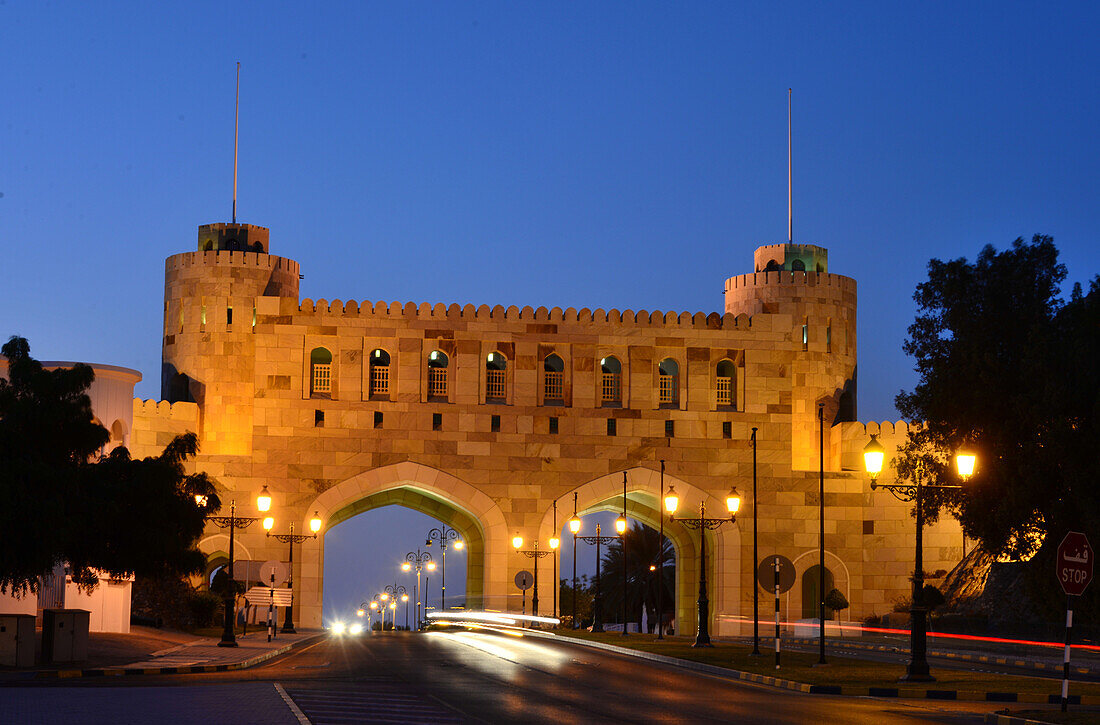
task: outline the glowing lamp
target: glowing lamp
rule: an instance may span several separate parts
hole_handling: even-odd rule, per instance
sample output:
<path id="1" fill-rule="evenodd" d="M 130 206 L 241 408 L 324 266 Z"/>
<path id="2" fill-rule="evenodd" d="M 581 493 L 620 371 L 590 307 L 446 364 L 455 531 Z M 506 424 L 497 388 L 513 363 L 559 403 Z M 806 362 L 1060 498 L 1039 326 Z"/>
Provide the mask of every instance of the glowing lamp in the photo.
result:
<path id="1" fill-rule="evenodd" d="M 407 562 L 406 562 L 401 565 L 402 570 L 407 572 L 411 570 L 411 564 Z"/>
<path id="2" fill-rule="evenodd" d="M 428 571 L 434 571 L 436 568 L 436 564 L 432 561 L 428 561 L 426 567 Z"/>
<path id="3" fill-rule="evenodd" d="M 581 527 L 581 520 L 575 515 L 569 519 L 568 526 L 571 533 L 576 534 L 580 531 Z"/>
<path id="4" fill-rule="evenodd" d="M 455 550 L 459 550 L 463 549 L 464 545 L 464 542 L 460 539 L 457 540 L 453 542 L 453 547 Z"/>
<path id="5" fill-rule="evenodd" d="M 732 517 L 738 512 L 741 502 L 741 496 L 735 487 L 732 486 L 726 497 L 726 503 L 728 511 Z"/>
<path id="6" fill-rule="evenodd" d="M 320 519 L 319 514 L 316 510 L 314 514 L 310 521 L 309 525 L 311 532 L 315 534 L 319 532 L 321 528 L 322 522 L 321 517 Z"/>
<path id="7" fill-rule="evenodd" d="M 369 606 L 372 610 L 376 610 L 378 608 L 378 604 L 376 601 L 372 601 Z"/>
<path id="8" fill-rule="evenodd" d="M 365 610 L 361 608 L 357 610 L 357 616 L 362 618 L 365 614 Z"/>
<path id="9" fill-rule="evenodd" d="M 262 522 L 263 528 L 268 531 L 272 530 L 274 523 L 274 517 L 265 517 Z"/>
<path id="10" fill-rule="evenodd" d="M 657 566 L 652 564 L 649 566 L 649 570 L 651 571 L 655 571 L 657 567 L 655 567 Z"/>
<path id="11" fill-rule="evenodd" d="M 551 549 L 557 549 L 560 543 L 559 537 L 551 537 L 549 541 L 549 546 L 550 544 Z"/>
<path id="12" fill-rule="evenodd" d="M 380 594 L 380 598 L 383 602 L 388 600 L 390 595 L 388 593 L 384 592 L 385 593 Z"/>
<path id="13" fill-rule="evenodd" d="M 395 610 L 397 605 L 396 606 L 396 602 L 391 602 L 389 606 L 391 610 Z"/>
<path id="14" fill-rule="evenodd" d="M 884 459 L 885 451 L 884 447 L 877 440 L 877 434 L 872 434 L 870 442 L 865 447 L 863 452 L 866 472 L 871 476 L 872 482 L 876 480 L 882 469 Z"/>
<path id="15" fill-rule="evenodd" d="M 512 539 L 512 544 L 515 549 L 519 549 L 523 544 L 523 540 L 521 536 L 517 535 Z"/>
<path id="16" fill-rule="evenodd" d="M 403 594 L 401 597 L 401 598 L 403 602 L 407 602 L 409 597 L 408 596 L 407 594 Z"/>
<path id="17" fill-rule="evenodd" d="M 271 495 L 269 494 L 267 486 L 265 484 L 257 498 L 257 509 L 261 512 L 266 512 L 270 510 L 272 499 Z"/>
<path id="18" fill-rule="evenodd" d="M 615 529 L 620 535 L 624 534 L 627 528 L 627 520 L 624 515 L 620 515 L 615 521 Z"/>
<path id="19" fill-rule="evenodd" d="M 974 453 L 964 450 L 958 452 L 955 457 L 958 474 L 965 480 L 969 478 L 973 473 L 976 461 L 976 457 Z"/>
<path id="20" fill-rule="evenodd" d="M 679 501 L 678 495 L 675 491 L 671 485 L 664 499 L 665 510 L 671 515 L 675 513 L 678 507 Z"/>

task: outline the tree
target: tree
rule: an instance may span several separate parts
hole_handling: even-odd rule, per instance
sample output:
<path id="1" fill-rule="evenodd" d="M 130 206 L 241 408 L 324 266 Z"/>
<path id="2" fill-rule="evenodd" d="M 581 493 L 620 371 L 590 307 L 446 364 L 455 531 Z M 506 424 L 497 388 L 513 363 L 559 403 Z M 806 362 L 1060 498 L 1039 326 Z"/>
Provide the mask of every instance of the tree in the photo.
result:
<path id="1" fill-rule="evenodd" d="M 67 369 L 45 370 L 31 355 L 27 340 L 13 336 L 0 350 L 9 361 L 8 380 L 0 379 L 0 501 L 0 591 L 36 591 L 39 577 L 50 574 L 57 564 L 68 563 L 74 581 L 89 587 L 96 581 L 93 568 L 115 575 L 187 574 L 201 569 L 205 560 L 195 546 L 204 528 L 206 514 L 220 508 L 212 483 L 203 473 L 187 474 L 182 463 L 197 452 L 197 440 L 193 433 L 177 437 L 160 456 L 132 461 L 126 448 L 117 448 L 107 456 L 100 454 L 110 435 L 95 421 L 86 391 L 95 377 L 91 367 L 79 364 Z M 205 507 L 196 506 L 196 494 L 207 497 Z"/>
<path id="2" fill-rule="evenodd" d="M 631 525 L 626 534 L 627 558 L 627 578 L 628 616 L 631 621 L 640 622 L 643 606 L 648 611 L 648 622 L 656 624 L 657 598 L 658 587 L 663 586 L 662 596 L 663 610 L 666 620 L 674 611 L 675 553 L 671 543 L 666 537 L 662 540 L 659 532 L 635 521 Z M 623 591 L 623 556 L 621 538 L 609 546 L 602 562 L 601 580 L 603 591 L 603 621 L 616 621 L 622 617 Z M 657 570 L 650 570 L 663 560 L 663 582 L 659 579 Z"/>
<path id="3" fill-rule="evenodd" d="M 594 585 L 587 574 L 582 574 L 578 578 L 576 609 L 578 624 L 584 626 L 589 626 L 582 623 L 591 622 L 594 591 Z M 560 582 L 559 595 L 559 614 L 563 622 L 572 623 L 573 605 L 573 590 L 571 578 L 562 578 Z"/>
<path id="4" fill-rule="evenodd" d="M 978 454 L 979 470 L 963 493 L 928 490 L 925 512 L 931 522 L 944 509 L 958 517 L 967 533 L 992 555 L 1023 559 L 1035 555 L 1038 572 L 1053 559 L 1053 550 L 1066 530 L 1100 531 L 1100 487 L 1094 486 L 1094 453 L 1100 440 L 1097 424 L 1100 401 L 1100 277 L 1092 279 L 1087 296 L 1076 285 L 1067 303 L 1059 297 L 1066 270 L 1050 237 L 1036 235 L 1029 243 L 1019 238 L 1004 252 L 986 245 L 975 260 L 929 261 L 927 280 L 916 287 L 917 315 L 903 349 L 915 359 L 920 381 L 912 391 L 899 394 L 895 403 L 904 417 L 925 425 L 913 431 L 895 463 L 900 476 L 911 480 L 920 464 L 927 482 L 955 483 L 949 468 L 951 453 L 964 446 Z"/>

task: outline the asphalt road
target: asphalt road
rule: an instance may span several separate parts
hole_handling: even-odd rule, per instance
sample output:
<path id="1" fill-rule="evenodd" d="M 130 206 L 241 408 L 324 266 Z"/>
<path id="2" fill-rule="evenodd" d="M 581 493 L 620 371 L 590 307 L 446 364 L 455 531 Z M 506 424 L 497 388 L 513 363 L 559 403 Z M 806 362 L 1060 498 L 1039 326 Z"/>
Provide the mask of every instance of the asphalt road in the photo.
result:
<path id="1" fill-rule="evenodd" d="M 295 709 L 313 723 L 553 723 L 809 723 L 982 723 L 981 714 L 1004 707 L 993 703 L 917 701 L 808 695 L 718 678 L 588 648 L 569 642 L 486 630 L 468 631 L 455 630 L 418 634 L 391 632 L 353 637 L 329 637 L 283 657 L 245 671 L 216 674 L 71 680 L 55 686 L 0 688 L 0 704 L 5 712 L 35 712 L 34 722 L 100 722 L 72 715 L 93 701 L 99 714 L 113 714 L 114 722 L 158 724 L 220 721 L 211 702 L 233 702 L 239 710 L 228 722 L 241 725 L 252 722 L 299 722 Z M 203 718 L 180 705 L 202 701 Z M 69 713 L 64 719 L 53 719 L 53 711 Z"/>

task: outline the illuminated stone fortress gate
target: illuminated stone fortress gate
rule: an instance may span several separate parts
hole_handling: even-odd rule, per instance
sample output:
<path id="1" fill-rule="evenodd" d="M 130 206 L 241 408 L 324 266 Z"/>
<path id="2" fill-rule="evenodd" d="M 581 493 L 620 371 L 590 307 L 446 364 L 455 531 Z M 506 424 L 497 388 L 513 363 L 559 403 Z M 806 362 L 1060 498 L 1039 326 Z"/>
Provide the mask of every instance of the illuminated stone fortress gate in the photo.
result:
<path id="1" fill-rule="evenodd" d="M 513 575 L 531 564 L 509 544 L 515 534 L 545 542 L 553 535 L 552 506 L 558 500 L 559 527 L 572 513 L 573 492 L 579 493 L 579 513 L 621 510 L 623 470 L 627 473 L 627 516 L 656 528 L 659 514 L 659 460 L 666 460 L 666 485 L 676 486 L 684 516 L 706 499 L 709 512 L 723 511 L 726 491 L 735 484 L 745 500 L 736 524 L 706 534 L 713 633 L 743 632 L 752 610 L 751 428 L 758 428 L 758 504 L 760 555 L 781 554 L 794 561 L 798 577 L 784 604 L 788 619 L 816 617 L 818 544 L 818 403 L 825 403 L 826 566 L 828 578 L 852 603 L 845 620 L 888 612 L 894 599 L 908 595 L 914 533 L 907 506 L 885 496 L 872 496 L 860 460 L 869 433 L 877 433 L 890 454 L 905 437 L 905 424 L 855 423 L 856 282 L 828 271 L 827 250 L 812 245 L 782 244 L 757 248 L 752 272 L 726 279 L 724 313 L 677 313 L 299 300 L 299 263 L 270 254 L 268 229 L 243 223 L 200 226 L 198 250 L 169 256 L 165 265 L 162 402 L 135 401 L 132 448 L 137 456 L 155 453 L 176 433 L 194 429 L 202 446 L 194 466 L 216 477 L 225 503 L 234 498 L 245 516 L 262 486 L 269 487 L 280 524 L 296 521 L 302 531 L 316 509 L 329 528 L 358 513 L 393 503 L 422 511 L 457 529 L 468 544 L 467 606 L 519 610 Z M 698 533 L 665 522 L 677 554 L 676 617 L 680 633 L 694 632 Z M 293 565 L 297 614 L 303 626 L 321 626 L 323 539 L 305 544 Z M 925 531 L 927 570 L 949 568 L 961 556 L 962 538 L 956 523 L 943 522 Z M 283 559 L 286 548 L 254 528 L 237 534 L 238 559 Z M 227 536 L 212 526 L 201 543 L 213 567 L 226 559 Z M 554 581 L 544 576 L 539 597 L 552 602 Z"/>

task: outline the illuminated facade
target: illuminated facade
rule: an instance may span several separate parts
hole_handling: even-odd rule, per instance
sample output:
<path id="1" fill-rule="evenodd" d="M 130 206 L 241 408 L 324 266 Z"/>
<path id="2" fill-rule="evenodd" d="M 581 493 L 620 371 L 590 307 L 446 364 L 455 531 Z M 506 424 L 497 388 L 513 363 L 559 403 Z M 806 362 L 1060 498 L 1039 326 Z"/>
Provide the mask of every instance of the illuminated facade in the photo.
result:
<path id="1" fill-rule="evenodd" d="M 906 505 L 870 492 L 859 453 L 874 432 L 891 453 L 905 435 L 905 425 L 855 423 L 856 282 L 828 271 L 827 250 L 811 245 L 780 244 L 757 248 L 752 272 L 726 279 L 724 312 L 677 313 L 299 300 L 299 263 L 269 253 L 268 229 L 241 223 L 200 226 L 198 250 L 170 256 L 166 262 L 162 402 L 134 401 L 134 454 L 153 454 L 177 433 L 194 429 L 202 441 L 197 467 L 210 473 L 246 516 L 261 486 L 268 485 L 278 519 L 298 521 L 300 531 L 316 509 L 329 527 L 370 508 L 397 503 L 427 513 L 457 529 L 467 543 L 467 606 L 518 610 L 520 596 L 512 577 L 531 563 L 509 545 L 514 534 L 547 542 L 553 533 L 553 502 L 558 501 L 558 527 L 565 525 L 577 491 L 581 513 L 622 508 L 622 471 L 627 472 L 627 516 L 657 527 L 660 460 L 666 461 L 665 483 L 679 492 L 683 515 L 706 500 L 709 512 L 723 511 L 726 492 L 735 484 L 745 499 L 737 523 L 708 534 L 712 633 L 731 634 L 752 610 L 752 428 L 758 428 L 758 507 L 760 555 L 779 553 L 794 561 L 798 577 L 784 604 L 789 619 L 814 616 L 817 601 L 819 404 L 823 404 L 827 566 L 829 577 L 853 605 L 840 618 L 855 619 L 892 610 L 893 599 L 908 596 L 914 528 Z M 664 529 L 677 548 L 677 625 L 684 634 L 694 631 L 698 534 L 667 522 Z M 293 578 L 302 625 L 320 625 L 324 540 L 303 545 Z M 953 521 L 925 530 L 926 568 L 948 568 L 961 557 L 962 537 Z M 238 534 L 239 559 L 282 559 L 286 549 L 252 530 Z M 213 565 L 225 558 L 226 535 L 213 527 L 201 544 Z M 550 603 L 554 584 L 549 575 L 540 582 L 540 598 Z"/>

